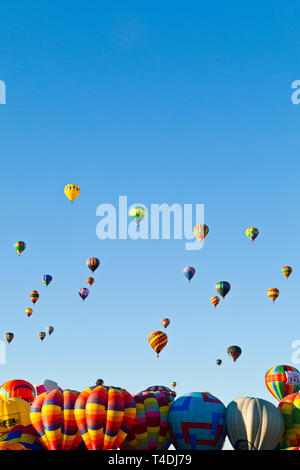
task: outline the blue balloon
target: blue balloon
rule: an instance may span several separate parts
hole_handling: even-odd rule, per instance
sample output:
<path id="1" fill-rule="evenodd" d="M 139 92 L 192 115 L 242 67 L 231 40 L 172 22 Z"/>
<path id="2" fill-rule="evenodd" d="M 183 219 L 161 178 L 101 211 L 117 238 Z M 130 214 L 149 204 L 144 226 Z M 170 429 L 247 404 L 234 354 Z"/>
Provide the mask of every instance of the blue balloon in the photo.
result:
<path id="1" fill-rule="evenodd" d="M 43 276 L 43 281 L 46 286 L 46 287 L 50 284 L 52 280 L 52 276 L 47 274 Z"/>
<path id="2" fill-rule="evenodd" d="M 190 281 L 193 277 L 195 273 L 195 268 L 191 267 L 185 267 L 183 271 L 185 275 L 189 281 L 190 283 Z"/>
<path id="3" fill-rule="evenodd" d="M 169 424 L 172 443 L 177 450 L 218 450 L 222 449 L 226 435 L 226 407 L 219 399 L 207 392 L 193 392 L 182 396 L 174 401 L 170 408 L 169 415 Z"/>

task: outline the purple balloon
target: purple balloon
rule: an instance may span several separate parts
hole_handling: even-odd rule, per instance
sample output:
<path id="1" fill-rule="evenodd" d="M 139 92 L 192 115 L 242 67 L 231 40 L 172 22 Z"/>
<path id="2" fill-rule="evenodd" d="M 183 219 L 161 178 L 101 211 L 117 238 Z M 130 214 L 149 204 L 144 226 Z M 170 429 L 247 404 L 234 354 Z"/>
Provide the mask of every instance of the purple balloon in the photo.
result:
<path id="1" fill-rule="evenodd" d="M 80 297 L 84 300 L 83 301 L 88 297 L 89 293 L 89 289 L 85 288 L 81 288 L 79 291 L 79 293 Z"/>

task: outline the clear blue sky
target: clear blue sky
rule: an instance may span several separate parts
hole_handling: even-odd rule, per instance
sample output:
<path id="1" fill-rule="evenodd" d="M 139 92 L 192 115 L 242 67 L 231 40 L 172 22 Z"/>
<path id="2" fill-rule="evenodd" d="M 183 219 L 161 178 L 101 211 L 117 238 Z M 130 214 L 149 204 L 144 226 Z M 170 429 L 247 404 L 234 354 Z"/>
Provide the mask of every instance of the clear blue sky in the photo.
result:
<path id="1" fill-rule="evenodd" d="M 194 1 L 110 2 L 52 1 L 16 2 L 1 5 L 0 78 L 7 83 L 7 105 L 0 105 L 2 221 L 0 235 L 1 259 L 1 338 L 7 330 L 15 332 L 15 338 L 7 349 L 7 364 L 0 366 L 1 381 L 20 377 L 39 384 L 46 378 L 56 379 L 61 386 L 80 390 L 102 377 L 106 384 L 121 386 L 135 394 L 149 385 L 177 383 L 177 395 L 193 391 L 209 391 L 227 404 L 238 396 L 257 396 L 275 402 L 265 387 L 264 374 L 273 364 L 291 364 L 291 341 L 300 339 L 298 294 L 299 274 L 299 148 L 300 106 L 291 104 L 291 82 L 300 78 L 299 5 L 295 2 L 217 2 L 212 3 Z M 205 222 L 211 228 L 202 251 L 186 251 L 181 240 L 100 241 L 96 236 L 96 209 L 99 203 L 117 203 L 118 195 L 127 195 L 130 203 L 205 203 Z M 170 317 L 169 344 L 157 359 L 147 342 L 148 333 L 159 328 L 161 318 Z M 83 303 L 77 293 L 89 274 L 84 261 L 94 255 L 102 261 L 88 299 Z M 233 289 L 215 311 L 209 301 L 219 280 L 229 280 Z M 62 191 L 68 182 L 80 185 L 81 195 L 71 207 Z M 29 320 L 23 310 L 30 306 L 29 293 L 36 288 L 41 295 Z M 235 364 L 226 354 L 228 345 L 239 344 L 244 352 Z M 247 226 L 257 226 L 261 233 L 253 246 L 244 234 Z M 279 287 L 280 296 L 274 306 L 265 293 L 269 287 Z M 188 265 L 196 267 L 196 275 L 189 285 L 181 270 Z M 48 325 L 54 325 L 55 332 L 42 343 L 37 334 Z M 16 240 L 25 240 L 27 249 L 19 259 L 13 248 Z M 281 267 L 287 263 L 295 269 L 288 282 L 281 273 Z M 46 272 L 54 277 L 47 291 L 41 279 Z M 216 358 L 224 359 L 221 368 L 215 365 Z"/>

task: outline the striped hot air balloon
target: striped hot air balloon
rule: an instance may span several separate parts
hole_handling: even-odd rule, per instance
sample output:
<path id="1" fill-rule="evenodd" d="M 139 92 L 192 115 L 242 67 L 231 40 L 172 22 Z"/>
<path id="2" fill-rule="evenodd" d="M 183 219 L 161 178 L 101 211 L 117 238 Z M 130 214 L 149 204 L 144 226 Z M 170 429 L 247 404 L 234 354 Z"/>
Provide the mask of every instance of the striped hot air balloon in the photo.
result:
<path id="1" fill-rule="evenodd" d="M 47 393 L 43 393 L 37 397 L 31 405 L 30 414 L 31 422 L 36 431 L 43 446 L 48 450 L 76 450 L 82 441 L 75 418 L 74 409 L 75 403 L 80 393 L 72 390 L 65 390 L 61 391 L 56 389 Z"/>
<path id="2" fill-rule="evenodd" d="M 254 227 L 248 227 L 245 232 L 247 237 L 253 242 L 257 237 L 259 233 L 258 229 Z"/>
<path id="3" fill-rule="evenodd" d="M 170 320 L 168 318 L 164 318 L 161 322 L 162 326 L 165 328 L 167 328 L 169 326 L 170 322 Z"/>
<path id="4" fill-rule="evenodd" d="M 98 258 L 92 257 L 86 261 L 86 263 L 87 267 L 93 272 L 98 268 L 100 264 L 100 260 Z"/>
<path id="5" fill-rule="evenodd" d="M 39 298 L 39 294 L 38 291 L 34 290 L 30 293 L 30 298 L 33 303 L 36 303 Z"/>
<path id="6" fill-rule="evenodd" d="M 228 355 L 231 357 L 232 357 L 233 361 L 235 362 L 241 354 L 242 352 L 241 348 L 238 346 L 233 345 L 235 346 L 230 346 L 227 350 Z"/>
<path id="7" fill-rule="evenodd" d="M 216 289 L 218 293 L 223 297 L 221 298 L 225 298 L 225 297 L 228 293 L 230 291 L 231 287 L 230 283 L 226 281 L 221 281 L 216 284 Z"/>
<path id="8" fill-rule="evenodd" d="M 292 267 L 288 266 L 284 266 L 282 269 L 282 272 L 284 276 L 288 279 L 290 275 L 292 272 Z"/>
<path id="9" fill-rule="evenodd" d="M 2 384 L 0 390 L 0 395 L 9 398 L 14 398 L 16 397 L 31 403 L 34 401 L 36 394 L 34 387 L 30 382 L 20 379 L 13 379 Z"/>
<path id="10" fill-rule="evenodd" d="M 147 388 L 144 392 L 150 392 L 154 393 L 157 392 L 166 394 L 170 399 L 173 402 L 176 397 L 176 392 L 172 390 L 168 387 L 161 385 L 155 385 Z"/>
<path id="11" fill-rule="evenodd" d="M 24 251 L 26 247 L 26 243 L 22 241 L 19 241 L 15 243 L 14 246 L 15 249 L 19 255 L 20 256 L 23 251 Z"/>
<path id="12" fill-rule="evenodd" d="M 300 384 L 297 382 L 293 382 L 289 383 L 288 376 L 289 372 L 295 373 L 299 373 L 298 369 L 292 366 L 286 365 L 277 365 L 279 366 L 274 366 L 267 371 L 265 377 L 265 382 L 266 386 L 269 391 L 278 401 L 282 400 L 285 396 L 290 395 L 296 393 L 300 390 Z"/>
<path id="13" fill-rule="evenodd" d="M 279 290 L 276 288 L 270 288 L 267 290 L 267 294 L 268 296 L 273 302 L 273 304 L 279 295 Z"/>
<path id="14" fill-rule="evenodd" d="M 168 338 L 166 334 L 161 331 L 153 331 L 148 337 L 148 341 L 153 350 L 157 353 L 157 357 L 159 357 L 159 355 L 162 350 L 166 345 L 168 341 Z"/>
<path id="15" fill-rule="evenodd" d="M 218 296 L 215 296 L 211 297 L 210 301 L 215 308 L 216 308 L 216 307 L 219 303 L 220 302 L 220 298 Z"/>
<path id="16" fill-rule="evenodd" d="M 282 448 L 293 446 L 300 447 L 300 429 L 299 425 L 300 421 L 300 393 L 294 393 L 284 397 L 279 403 L 278 408 L 282 415 L 284 419 L 284 433 L 280 443 Z"/>
<path id="17" fill-rule="evenodd" d="M 193 229 L 196 236 L 202 242 L 207 235 L 209 231 L 209 227 L 207 225 L 203 224 L 197 224 Z"/>
<path id="18" fill-rule="evenodd" d="M 136 405 L 132 396 L 125 390 L 121 388 L 101 385 L 103 386 L 90 387 L 84 390 L 77 398 L 74 409 L 76 422 L 87 449 L 92 450 L 115 450 L 119 448 L 134 425 L 136 414 Z"/>
<path id="19" fill-rule="evenodd" d="M 0 438 L 0 445 L 7 444 L 7 450 L 43 450 L 43 448 L 38 441 L 37 436 L 35 430 L 31 424 L 25 426 L 21 425 L 17 425 L 9 429 L 8 431 L 1 433 Z M 18 445 L 22 447 L 22 448 L 13 447 L 14 445 L 16 446 Z M 0 450 L 6 450 L 2 445 Z"/>
<path id="20" fill-rule="evenodd" d="M 5 338 L 8 343 L 9 343 L 13 340 L 14 336 L 14 333 L 10 332 L 8 332 L 5 334 Z"/>

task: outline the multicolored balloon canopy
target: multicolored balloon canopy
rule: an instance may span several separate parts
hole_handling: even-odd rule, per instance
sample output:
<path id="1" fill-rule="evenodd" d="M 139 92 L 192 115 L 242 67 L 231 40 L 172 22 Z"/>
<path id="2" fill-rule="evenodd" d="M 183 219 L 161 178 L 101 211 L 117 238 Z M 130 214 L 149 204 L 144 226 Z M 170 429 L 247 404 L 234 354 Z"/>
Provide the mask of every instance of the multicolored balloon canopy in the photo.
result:
<path id="1" fill-rule="evenodd" d="M 93 272 L 98 268 L 100 264 L 100 260 L 98 258 L 92 257 L 86 261 L 86 263 L 87 267 Z"/>
<path id="2" fill-rule="evenodd" d="M 298 369 L 292 366 L 286 365 L 279 365 L 271 367 L 266 373 L 265 376 L 265 383 L 267 388 L 276 400 L 281 401 L 285 397 L 292 394 L 297 393 L 300 389 L 300 383 L 296 381 L 289 380 L 289 374 L 292 373 L 291 375 L 295 374 L 299 374 L 300 378 L 300 373 Z"/>
<path id="3" fill-rule="evenodd" d="M 83 301 L 88 297 L 89 293 L 89 289 L 85 288 L 81 288 L 79 291 L 79 295 L 82 299 Z"/>
<path id="4" fill-rule="evenodd" d="M 233 346 L 228 347 L 227 352 L 228 354 L 233 360 L 235 362 L 241 354 L 242 352 L 241 348 L 238 346 L 233 345 Z"/>
<path id="5" fill-rule="evenodd" d="M 159 357 L 159 355 L 162 350 L 166 345 L 168 341 L 168 337 L 167 336 L 164 332 L 160 331 L 153 331 L 148 337 L 148 341 L 153 350 L 157 353 L 157 357 Z"/>
<path id="6" fill-rule="evenodd" d="M 225 297 L 228 293 L 230 291 L 231 287 L 230 283 L 226 281 L 221 281 L 216 284 L 216 288 L 217 292 L 221 295 L 222 298 L 226 298 Z"/>
<path id="7" fill-rule="evenodd" d="M 170 319 L 166 318 L 164 318 L 161 322 L 162 326 L 165 328 L 167 328 L 168 327 L 170 323 Z"/>
<path id="8" fill-rule="evenodd" d="M 288 279 L 290 275 L 292 272 L 292 267 L 288 266 L 284 266 L 282 269 L 282 272 L 284 276 Z"/>
<path id="9" fill-rule="evenodd" d="M 267 290 L 267 294 L 268 296 L 273 302 L 273 304 L 278 297 L 279 295 L 279 289 L 275 288 L 270 288 Z"/>
<path id="10" fill-rule="evenodd" d="M 202 242 L 207 235 L 209 231 L 209 227 L 207 225 L 203 224 L 197 224 L 193 229 L 196 236 Z"/>
<path id="11" fill-rule="evenodd" d="M 39 294 L 38 291 L 34 290 L 30 293 L 30 298 L 33 303 L 36 303 L 39 298 Z"/>
<path id="12" fill-rule="evenodd" d="M 220 298 L 218 296 L 214 296 L 212 297 L 211 297 L 210 301 L 215 308 L 219 303 L 220 302 Z"/>
<path id="13" fill-rule="evenodd" d="M 43 282 L 46 286 L 46 287 L 51 283 L 52 279 L 53 279 L 51 275 L 47 274 L 43 276 Z"/>
<path id="14" fill-rule="evenodd" d="M 245 232 L 247 237 L 253 242 L 257 237 L 259 233 L 258 229 L 254 227 L 248 227 Z"/>
<path id="15" fill-rule="evenodd" d="M 14 249 L 16 250 L 19 255 L 20 256 L 23 251 L 24 251 L 26 247 L 26 243 L 23 241 L 17 241 L 14 245 Z"/>
<path id="16" fill-rule="evenodd" d="M 185 267 L 183 271 L 183 272 L 187 278 L 189 282 L 190 282 L 190 281 L 193 277 L 195 273 L 195 268 L 191 267 Z"/>

